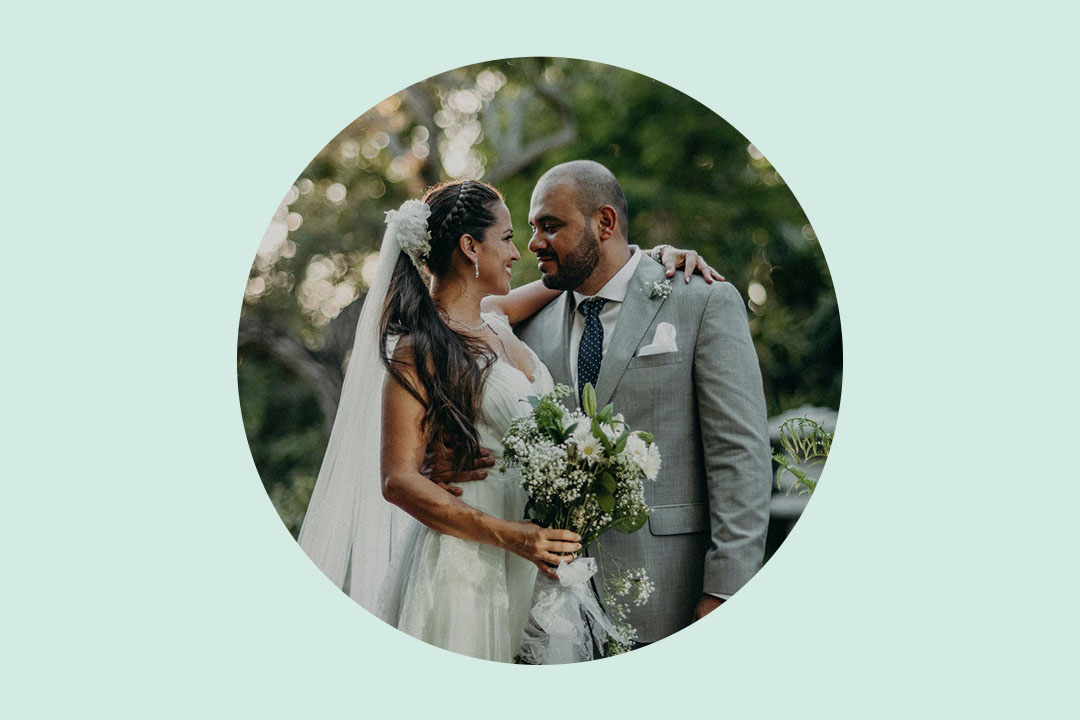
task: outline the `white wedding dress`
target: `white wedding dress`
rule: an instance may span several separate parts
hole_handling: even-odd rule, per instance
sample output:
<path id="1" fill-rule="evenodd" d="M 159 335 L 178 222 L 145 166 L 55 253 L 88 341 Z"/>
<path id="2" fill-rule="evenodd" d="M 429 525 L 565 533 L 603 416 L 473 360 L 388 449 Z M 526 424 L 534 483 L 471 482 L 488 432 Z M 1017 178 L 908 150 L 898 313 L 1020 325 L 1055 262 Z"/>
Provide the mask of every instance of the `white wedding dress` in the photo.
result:
<path id="1" fill-rule="evenodd" d="M 531 606 L 537 569 L 531 562 L 499 548 L 448 536 L 412 520 L 402 534 L 402 542 L 395 548 L 391 568 L 379 597 L 377 616 L 408 634 L 436 646 L 477 658 L 511 663 L 518 651 Z M 501 356 L 492 365 L 484 386 L 481 414 L 477 424 L 481 444 L 498 460 L 501 456 L 502 439 L 512 420 L 532 410 L 524 398 L 552 391 L 554 383 L 548 370 L 530 349 L 529 354 L 533 363 L 533 380 Z M 462 483 L 461 500 L 488 514 L 510 521 L 522 520 L 527 497 L 520 484 L 520 471 L 515 468 L 502 472 L 492 468 L 483 480 Z M 485 319 L 509 332 L 509 327 L 500 316 L 486 314 Z"/>

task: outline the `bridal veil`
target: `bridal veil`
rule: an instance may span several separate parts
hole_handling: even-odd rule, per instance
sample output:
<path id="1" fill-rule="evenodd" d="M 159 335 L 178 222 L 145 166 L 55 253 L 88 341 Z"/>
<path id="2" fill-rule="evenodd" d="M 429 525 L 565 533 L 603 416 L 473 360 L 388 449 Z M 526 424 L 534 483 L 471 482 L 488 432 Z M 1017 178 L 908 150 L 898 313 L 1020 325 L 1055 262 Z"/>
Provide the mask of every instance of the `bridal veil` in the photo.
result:
<path id="1" fill-rule="evenodd" d="M 327 449 L 299 536 L 300 547 L 331 581 L 369 611 L 375 613 L 380 589 L 388 573 L 396 534 L 402 532 L 413 519 L 382 497 L 380 464 L 382 387 L 386 371 L 379 354 L 379 330 L 381 313 L 397 261 L 402 252 L 392 215 L 388 213 L 388 226 L 381 245 L 376 277 L 366 296 L 358 323 L 341 396 Z"/>

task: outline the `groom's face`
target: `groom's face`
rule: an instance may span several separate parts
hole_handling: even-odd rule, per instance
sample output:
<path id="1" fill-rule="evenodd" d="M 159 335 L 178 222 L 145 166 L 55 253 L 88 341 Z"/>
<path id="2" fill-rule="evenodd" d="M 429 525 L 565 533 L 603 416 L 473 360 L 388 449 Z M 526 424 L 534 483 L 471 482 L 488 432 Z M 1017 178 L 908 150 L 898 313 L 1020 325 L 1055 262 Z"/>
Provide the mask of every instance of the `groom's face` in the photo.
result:
<path id="1" fill-rule="evenodd" d="M 530 208 L 529 223 L 533 232 L 528 248 L 538 257 L 543 284 L 548 288 L 560 290 L 574 290 L 589 278 L 599 262 L 599 244 L 587 217 L 582 212 L 575 199 L 572 184 L 565 183 L 549 183 L 537 187 L 533 194 Z"/>

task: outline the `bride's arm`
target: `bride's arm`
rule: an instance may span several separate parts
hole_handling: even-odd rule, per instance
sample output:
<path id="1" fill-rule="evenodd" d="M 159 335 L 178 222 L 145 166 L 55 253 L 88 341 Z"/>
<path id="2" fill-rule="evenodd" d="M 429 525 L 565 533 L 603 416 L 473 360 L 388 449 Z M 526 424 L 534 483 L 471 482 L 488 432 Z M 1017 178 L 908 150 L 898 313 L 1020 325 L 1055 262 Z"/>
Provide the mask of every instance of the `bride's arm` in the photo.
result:
<path id="1" fill-rule="evenodd" d="M 514 327 L 536 313 L 561 294 L 561 291 L 546 288 L 540 280 L 537 280 L 513 289 L 506 295 L 492 295 L 481 299 L 481 311 L 505 315 L 509 324 Z"/>
<path id="2" fill-rule="evenodd" d="M 397 380 L 389 373 L 383 387 L 381 459 L 382 491 L 385 499 L 398 506 L 434 530 L 460 538 L 495 546 L 515 553 L 531 561 L 546 574 L 553 576 L 552 567 L 565 557 L 557 553 L 574 553 L 580 550 L 580 537 L 569 531 L 542 528 L 526 521 L 512 522 L 483 513 L 442 489 L 421 473 L 428 438 L 420 430 L 424 412 L 423 405 Z M 411 354 L 404 342 L 395 349 L 395 358 L 413 387 L 422 387 L 409 361 Z"/>
<path id="3" fill-rule="evenodd" d="M 549 289 L 543 285 L 542 281 L 537 280 L 513 289 L 506 295 L 494 295 L 483 298 L 481 302 L 481 311 L 498 313 L 506 316 L 509 323 L 513 328 L 536 313 L 561 294 L 561 291 Z M 645 252 L 645 256 L 666 267 L 666 275 L 670 278 L 674 276 L 677 269 L 684 268 L 684 281 L 689 282 L 690 276 L 696 272 L 701 274 L 708 283 L 725 280 L 723 276 L 708 265 L 696 251 L 677 248 L 669 245 L 662 245 Z"/>

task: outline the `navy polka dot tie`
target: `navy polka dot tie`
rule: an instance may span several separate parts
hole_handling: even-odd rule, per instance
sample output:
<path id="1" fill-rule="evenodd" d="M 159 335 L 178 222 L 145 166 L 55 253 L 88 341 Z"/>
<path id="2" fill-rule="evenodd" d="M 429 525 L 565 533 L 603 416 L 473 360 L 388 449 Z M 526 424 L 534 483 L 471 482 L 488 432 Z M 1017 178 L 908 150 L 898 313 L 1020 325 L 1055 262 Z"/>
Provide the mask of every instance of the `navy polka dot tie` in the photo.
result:
<path id="1" fill-rule="evenodd" d="M 577 370 L 577 388 L 580 407 L 584 387 L 586 383 L 591 383 L 595 389 L 598 377 L 602 359 L 604 332 L 603 326 L 599 318 L 599 314 L 607 300 L 603 298 L 591 298 L 582 302 L 578 308 L 585 316 L 585 328 L 579 344 Z"/>

